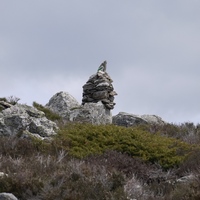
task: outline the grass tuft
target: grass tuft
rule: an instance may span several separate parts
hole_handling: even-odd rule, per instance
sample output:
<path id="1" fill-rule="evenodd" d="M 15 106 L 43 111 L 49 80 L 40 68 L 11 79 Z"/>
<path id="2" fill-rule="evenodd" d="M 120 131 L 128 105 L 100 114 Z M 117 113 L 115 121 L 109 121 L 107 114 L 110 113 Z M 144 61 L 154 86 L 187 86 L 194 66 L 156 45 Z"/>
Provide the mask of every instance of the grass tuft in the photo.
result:
<path id="1" fill-rule="evenodd" d="M 33 106 L 37 109 L 45 113 L 46 118 L 52 121 L 58 121 L 62 119 L 62 117 L 57 114 L 53 112 L 49 109 L 40 104 L 39 104 L 35 102 L 33 102 Z"/>

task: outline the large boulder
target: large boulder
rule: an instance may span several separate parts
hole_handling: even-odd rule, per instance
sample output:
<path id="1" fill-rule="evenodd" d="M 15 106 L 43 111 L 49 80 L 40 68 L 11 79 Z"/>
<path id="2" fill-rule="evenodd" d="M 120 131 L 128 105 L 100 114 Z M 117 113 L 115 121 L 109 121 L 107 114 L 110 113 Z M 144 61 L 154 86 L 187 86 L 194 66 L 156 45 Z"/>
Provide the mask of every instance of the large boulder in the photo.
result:
<path id="1" fill-rule="evenodd" d="M 123 112 L 118 113 L 116 116 L 113 116 L 113 124 L 121 126 L 125 126 L 126 127 L 142 124 L 147 124 L 147 121 L 143 119 L 136 115 L 131 114 Z"/>
<path id="2" fill-rule="evenodd" d="M 80 107 L 80 105 L 76 99 L 73 96 L 66 92 L 61 91 L 61 92 L 56 93 L 49 101 L 46 105 L 47 109 L 48 108 L 55 113 L 59 115 L 65 119 L 69 119 L 69 115 L 72 109 L 73 110 L 75 108 Z"/>
<path id="3" fill-rule="evenodd" d="M 47 119 L 42 111 L 40 111 L 33 107 L 27 105 L 17 104 L 15 105 L 10 105 L 10 107 L 1 111 L 0 114 L 0 135 L 6 135 L 4 136 L 15 135 L 24 132 L 43 137 L 48 137 L 56 134 L 56 130 L 58 129 L 57 125 L 53 122 Z"/>
<path id="4" fill-rule="evenodd" d="M 114 91 L 114 88 L 112 84 L 113 81 L 109 75 L 106 71 L 106 66 L 107 62 L 105 60 L 100 66 L 97 72 L 88 78 L 90 79 L 83 85 L 83 92 L 82 105 L 86 104 L 87 103 L 96 103 L 100 101 L 104 104 L 107 109 L 113 109 L 115 105 L 114 100 L 114 96 L 118 94 Z"/>
<path id="5" fill-rule="evenodd" d="M 117 115 L 113 116 L 113 124 L 121 126 L 125 126 L 127 127 L 136 125 L 145 124 L 157 124 L 162 125 L 166 123 L 159 117 L 155 115 L 136 115 L 124 112 L 119 112 Z"/>
<path id="6" fill-rule="evenodd" d="M 112 115 L 110 110 L 106 108 L 104 104 L 100 101 L 96 103 L 87 103 L 80 107 L 71 111 L 70 116 L 70 121 L 83 122 L 91 123 L 94 124 L 98 125 L 103 124 L 111 124 L 112 122 Z"/>

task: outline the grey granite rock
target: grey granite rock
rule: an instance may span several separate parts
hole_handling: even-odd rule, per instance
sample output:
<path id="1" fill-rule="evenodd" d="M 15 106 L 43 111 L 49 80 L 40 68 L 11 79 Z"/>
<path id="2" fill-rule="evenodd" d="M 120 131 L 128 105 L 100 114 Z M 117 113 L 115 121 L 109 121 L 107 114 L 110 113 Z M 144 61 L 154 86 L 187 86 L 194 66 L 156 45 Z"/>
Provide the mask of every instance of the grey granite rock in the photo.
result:
<path id="1" fill-rule="evenodd" d="M 61 91 L 61 92 L 56 93 L 49 101 L 46 105 L 46 107 L 50 109 L 52 111 L 64 118 L 67 119 L 69 118 L 69 114 L 71 110 L 72 109 L 73 109 L 80 106 L 80 105 L 76 99 L 73 96 L 66 92 Z"/>
<path id="2" fill-rule="evenodd" d="M 166 122 L 163 121 L 162 118 L 159 117 L 155 115 L 136 115 L 128 113 L 123 112 L 119 112 L 117 115 L 113 116 L 113 124 L 122 126 L 126 126 L 127 127 L 142 124 L 157 124 L 162 125 L 166 123 Z"/>
<path id="3" fill-rule="evenodd" d="M 70 116 L 70 121 L 85 122 L 99 125 L 100 124 L 111 124 L 112 122 L 112 115 L 110 109 L 107 109 L 104 104 L 100 101 L 96 103 L 87 103 L 78 108 L 71 111 Z"/>
<path id="4" fill-rule="evenodd" d="M 56 130 L 58 130 L 58 129 L 57 125 L 53 122 L 47 119 L 42 111 L 40 111 L 33 107 L 27 105 L 21 104 L 16 104 L 0 112 L 0 135 L 6 135 L 4 136 L 11 135 L 15 135 L 21 133 L 19 132 L 28 131 L 31 135 L 31 133 L 36 134 L 38 134 L 43 137 L 48 137 L 56 134 Z"/>
<path id="5" fill-rule="evenodd" d="M 9 193 L 0 193 L 0 200 L 18 200 L 13 194 Z"/>

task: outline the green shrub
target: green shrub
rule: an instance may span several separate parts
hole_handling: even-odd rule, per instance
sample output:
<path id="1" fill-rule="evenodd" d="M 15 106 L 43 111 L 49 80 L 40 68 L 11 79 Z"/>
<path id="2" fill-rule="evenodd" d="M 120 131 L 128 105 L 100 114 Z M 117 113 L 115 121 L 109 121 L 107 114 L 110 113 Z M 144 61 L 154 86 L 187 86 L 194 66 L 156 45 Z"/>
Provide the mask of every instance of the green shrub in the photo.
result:
<path id="1" fill-rule="evenodd" d="M 192 150 L 193 146 L 176 139 L 162 136 L 158 133 L 152 134 L 142 129 L 137 127 L 131 128 L 127 128 L 111 125 L 101 125 L 97 126 L 89 124 L 68 124 L 66 127 L 62 128 L 57 137 L 56 142 L 64 148 L 68 150 L 70 154 L 79 158 L 87 157 L 87 156 L 95 154 L 101 154 L 108 150 L 115 150 L 119 152 L 125 153 L 131 156 L 135 157 L 139 157 L 146 161 L 149 161 L 153 163 L 157 163 L 166 169 L 172 167 L 179 165 L 186 157 L 191 150 Z"/>

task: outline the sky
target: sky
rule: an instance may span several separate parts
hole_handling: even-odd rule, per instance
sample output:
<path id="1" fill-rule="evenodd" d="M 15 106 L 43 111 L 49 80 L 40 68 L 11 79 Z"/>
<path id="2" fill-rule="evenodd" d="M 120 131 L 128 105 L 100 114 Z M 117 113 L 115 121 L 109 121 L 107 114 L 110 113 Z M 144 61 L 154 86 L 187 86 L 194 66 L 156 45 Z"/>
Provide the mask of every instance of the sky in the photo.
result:
<path id="1" fill-rule="evenodd" d="M 68 92 L 77 99 L 81 105 L 83 86 L 92 74 L 96 73 L 99 66 L 103 61 L 107 59 L 107 71 L 113 80 L 114 89 L 119 94 L 115 97 L 116 107 L 111 111 L 113 115 L 123 112 L 140 115 L 147 114 L 160 116 L 166 122 L 178 124 L 187 122 L 200 123 L 200 83 L 199 79 L 200 71 L 200 0 L 194 0 L 124 0 L 49 0 L 1 0 L 0 6 L 0 97 L 7 97 L 14 96 L 20 98 L 19 103 L 25 103 L 32 106 L 33 101 L 45 105 L 54 94 L 61 91 Z"/>

